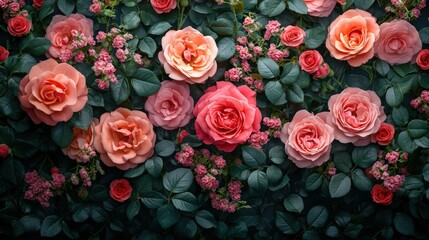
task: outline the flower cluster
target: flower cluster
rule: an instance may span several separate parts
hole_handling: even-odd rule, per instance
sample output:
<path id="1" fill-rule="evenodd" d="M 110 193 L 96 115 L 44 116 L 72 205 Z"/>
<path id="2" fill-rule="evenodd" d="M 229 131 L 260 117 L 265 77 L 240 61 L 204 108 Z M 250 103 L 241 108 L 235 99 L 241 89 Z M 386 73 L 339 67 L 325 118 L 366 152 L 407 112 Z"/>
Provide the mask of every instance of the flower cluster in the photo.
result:
<path id="1" fill-rule="evenodd" d="M 385 11 L 389 13 L 393 13 L 398 16 L 402 19 L 408 20 L 408 21 L 416 19 L 420 16 L 421 12 L 422 9 L 426 7 L 426 0 L 391 0 L 391 5 L 385 7 Z"/>
<path id="2" fill-rule="evenodd" d="M 91 5 L 89 7 L 89 11 L 93 13 L 98 17 L 113 18 L 115 17 L 115 9 L 118 4 L 119 6 L 120 1 L 116 0 L 93 0 Z"/>
<path id="3" fill-rule="evenodd" d="M 7 22 L 7 30 L 10 35 L 17 37 L 21 37 L 28 34 L 32 27 L 31 21 L 28 16 L 28 11 L 22 7 L 26 6 L 25 5 L 25 1 L 21 0 L 0 0 L 0 7 L 3 11 L 3 17 Z"/>
<path id="4" fill-rule="evenodd" d="M 41 206 L 45 207 L 49 206 L 49 199 L 54 196 L 62 194 L 61 188 L 65 182 L 65 176 L 59 172 L 57 168 L 53 168 L 51 171 L 51 176 L 52 180 L 48 180 L 42 177 L 34 170 L 25 174 L 25 182 L 29 185 L 28 189 L 24 192 L 24 199 L 33 200 L 38 201 Z"/>
<path id="5" fill-rule="evenodd" d="M 411 107 L 415 108 L 418 112 L 420 112 L 427 116 L 429 116 L 429 91 L 427 90 L 423 90 L 420 94 L 420 96 L 412 100 L 411 101 L 410 103 Z"/>

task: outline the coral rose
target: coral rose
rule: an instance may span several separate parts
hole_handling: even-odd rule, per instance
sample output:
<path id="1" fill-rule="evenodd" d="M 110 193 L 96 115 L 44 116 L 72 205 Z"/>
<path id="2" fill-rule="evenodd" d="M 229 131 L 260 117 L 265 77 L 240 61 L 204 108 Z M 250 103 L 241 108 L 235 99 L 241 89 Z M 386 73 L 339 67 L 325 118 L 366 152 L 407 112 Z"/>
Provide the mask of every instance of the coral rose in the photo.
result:
<path id="1" fill-rule="evenodd" d="M 128 180 L 126 179 L 116 179 L 118 180 L 113 180 L 110 185 L 110 194 L 111 198 L 119 202 L 123 202 L 129 199 L 132 193 L 132 188 Z"/>
<path id="2" fill-rule="evenodd" d="M 348 87 L 339 94 L 334 95 L 329 99 L 328 106 L 330 111 L 326 119 L 327 123 L 334 128 L 334 134 L 335 138 L 342 143 L 352 143 L 357 146 L 361 146 L 369 144 L 370 142 L 371 135 L 377 132 L 386 118 L 380 99 L 373 91 L 365 91 L 358 88 L 354 88 Z"/>
<path id="3" fill-rule="evenodd" d="M 371 191 L 372 200 L 376 203 L 378 203 L 384 205 L 389 205 L 392 203 L 393 197 L 393 193 L 382 185 L 381 184 L 377 184 L 375 185 L 374 185 Z"/>
<path id="4" fill-rule="evenodd" d="M 32 67 L 29 73 L 21 81 L 19 87 L 19 93 L 18 97 L 20 101 L 22 109 L 28 114 L 34 123 L 38 124 L 42 122 L 52 126 L 60 122 L 68 121 L 72 117 L 73 113 L 80 111 L 84 106 L 88 99 L 88 91 L 85 78 L 82 74 L 69 64 L 65 63 L 58 64 L 55 60 L 49 59 L 38 64 Z"/>
<path id="5" fill-rule="evenodd" d="M 163 13 L 167 13 L 176 8 L 176 0 L 150 0 L 150 2 L 154 10 L 159 14 Z"/>
<path id="6" fill-rule="evenodd" d="M 145 108 L 149 114 L 149 118 L 155 126 L 159 126 L 165 129 L 170 130 L 185 126 L 193 116 L 193 109 L 194 101 L 190 94 L 189 86 L 185 82 L 169 81 L 163 81 L 160 88 L 156 94 L 149 96 L 145 104 Z"/>
<path id="7" fill-rule="evenodd" d="M 9 51 L 5 48 L 2 46 L 0 46 L 0 62 L 2 62 L 6 60 L 9 56 Z"/>
<path id="8" fill-rule="evenodd" d="M 423 70 L 429 70 L 429 49 L 424 49 L 419 52 L 419 53 L 416 60 L 417 65 Z"/>
<path id="9" fill-rule="evenodd" d="M 285 150 L 291 160 L 300 168 L 310 168 L 322 165 L 322 164 L 328 160 L 330 156 L 331 144 L 334 141 L 333 128 L 325 123 L 323 114 L 314 115 L 305 110 L 299 110 L 294 116 L 291 122 L 286 123 L 283 127 L 280 137 L 285 144 Z"/>
<path id="10" fill-rule="evenodd" d="M 373 47 L 375 42 L 379 37 L 380 28 L 376 22 L 376 19 L 369 13 L 365 11 L 357 9 L 347 11 L 334 20 L 330 25 L 328 29 L 328 33 L 326 41 L 326 46 L 329 51 L 331 56 L 339 60 L 347 60 L 350 65 L 354 67 L 357 67 L 365 63 L 374 56 L 374 49 Z"/>
<path id="11" fill-rule="evenodd" d="M 321 66 L 323 62 L 323 58 L 321 54 L 316 50 L 307 50 L 302 53 L 299 57 L 299 64 L 302 70 L 306 72 L 311 74 L 316 72 Z"/>
<path id="12" fill-rule="evenodd" d="M 94 143 L 95 150 L 100 153 L 101 160 L 109 167 L 116 167 L 122 170 L 126 170 L 135 167 L 139 164 L 144 162 L 153 155 L 156 136 L 152 124 L 145 113 L 140 111 L 134 110 L 133 111 L 123 108 L 119 108 L 114 111 L 109 113 L 105 113 L 101 115 L 100 122 L 95 128 Z"/>
<path id="13" fill-rule="evenodd" d="M 218 49 L 214 40 L 211 36 L 205 36 L 203 35 L 195 29 L 189 26 L 182 30 L 177 31 L 173 30 L 168 31 L 162 39 L 162 50 L 158 55 L 160 61 L 169 77 L 174 80 L 185 81 L 191 84 L 200 83 L 204 83 L 208 78 L 213 76 L 217 69 L 217 64 L 215 60 L 218 52 Z"/>
<path id="14" fill-rule="evenodd" d="M 41 10 L 40 9 L 42 6 L 44 2 L 44 0 L 33 0 L 33 8 L 34 6 L 37 10 Z"/>
<path id="15" fill-rule="evenodd" d="M 308 15 L 312 16 L 321 17 L 325 17 L 330 15 L 334 8 L 337 2 L 336 0 L 304 0 L 305 5 L 306 4 L 308 11 Z"/>
<path id="16" fill-rule="evenodd" d="M 391 64 L 403 64 L 411 61 L 414 55 L 416 55 L 422 48 L 422 43 L 420 39 L 419 34 L 415 27 L 407 21 L 403 20 L 394 20 L 391 22 L 386 22 L 380 25 L 380 38 L 375 43 L 374 47 L 375 51 L 375 55 L 380 59 L 385 61 Z"/>
<path id="17" fill-rule="evenodd" d="M 20 37 L 29 33 L 31 29 L 32 25 L 30 21 L 27 17 L 20 15 L 18 15 L 14 17 L 9 19 L 7 23 L 7 29 L 10 35 L 11 34 L 13 36 Z"/>
<path id="18" fill-rule="evenodd" d="M 285 27 L 283 31 L 281 32 L 280 37 L 282 43 L 287 46 L 296 48 L 298 47 L 304 42 L 306 34 L 304 30 L 296 26 L 290 26 L 292 25 Z"/>
<path id="19" fill-rule="evenodd" d="M 87 130 L 75 127 L 73 129 L 73 139 L 71 143 L 67 147 L 62 149 L 62 152 L 66 155 L 71 159 L 75 160 L 78 162 L 87 162 L 91 156 L 89 156 L 91 150 L 93 146 L 94 133 L 95 125 L 99 123 L 98 119 L 94 119 L 90 125 Z"/>
<path id="20" fill-rule="evenodd" d="M 9 155 L 10 149 L 8 145 L 4 144 L 0 144 L 0 157 L 5 158 Z"/>
<path id="21" fill-rule="evenodd" d="M 379 130 L 374 134 L 371 137 L 371 142 L 376 142 L 380 145 L 385 146 L 389 144 L 392 140 L 394 136 L 395 132 L 395 129 L 393 125 L 383 122 L 380 126 Z"/>
<path id="22" fill-rule="evenodd" d="M 77 14 L 72 14 L 67 17 L 67 16 L 58 15 L 54 16 L 51 22 L 47 28 L 45 37 L 51 41 L 51 46 L 48 51 L 47 55 L 52 58 L 59 59 L 61 54 L 67 52 L 71 53 L 74 48 L 72 44 L 75 37 L 73 36 L 72 32 L 82 35 L 88 39 L 92 38 L 93 34 L 93 21 L 80 14 L 76 13 Z"/>
<path id="23" fill-rule="evenodd" d="M 258 132 L 260 128 L 260 122 L 262 118 L 260 110 L 256 107 L 256 93 L 246 86 L 237 87 L 228 82 L 221 81 L 216 83 L 216 86 L 208 88 L 205 94 L 198 101 L 194 109 L 194 114 L 196 117 L 195 125 L 197 137 L 202 140 L 205 144 L 214 144 L 220 150 L 227 152 L 231 152 L 240 144 L 245 143 L 253 132 Z"/>

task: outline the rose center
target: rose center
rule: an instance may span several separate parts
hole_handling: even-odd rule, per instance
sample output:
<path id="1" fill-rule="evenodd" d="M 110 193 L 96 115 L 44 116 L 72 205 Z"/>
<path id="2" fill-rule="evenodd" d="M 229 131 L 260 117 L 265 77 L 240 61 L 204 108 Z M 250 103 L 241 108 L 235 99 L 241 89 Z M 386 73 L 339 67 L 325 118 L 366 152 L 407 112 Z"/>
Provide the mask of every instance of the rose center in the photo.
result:
<path id="1" fill-rule="evenodd" d="M 230 129 L 235 127 L 237 123 L 237 119 L 238 117 L 236 112 L 231 108 L 226 108 L 221 111 L 218 111 L 217 114 L 217 121 L 220 127 Z"/>
<path id="2" fill-rule="evenodd" d="M 395 38 L 391 40 L 390 40 L 388 44 L 389 48 L 395 51 L 396 51 L 402 48 L 404 44 L 402 40 L 400 39 Z"/>
<path id="3" fill-rule="evenodd" d="M 359 45 L 362 41 L 362 35 L 361 31 L 357 30 L 353 31 L 352 31 L 349 36 L 349 44 L 351 47 L 355 47 Z"/>
<path id="4" fill-rule="evenodd" d="M 51 104 L 63 102 L 66 96 L 67 88 L 67 87 L 57 81 L 50 79 L 44 82 L 46 83 L 41 87 L 40 91 L 40 95 L 42 99 L 43 102 L 48 105 L 52 105 Z"/>

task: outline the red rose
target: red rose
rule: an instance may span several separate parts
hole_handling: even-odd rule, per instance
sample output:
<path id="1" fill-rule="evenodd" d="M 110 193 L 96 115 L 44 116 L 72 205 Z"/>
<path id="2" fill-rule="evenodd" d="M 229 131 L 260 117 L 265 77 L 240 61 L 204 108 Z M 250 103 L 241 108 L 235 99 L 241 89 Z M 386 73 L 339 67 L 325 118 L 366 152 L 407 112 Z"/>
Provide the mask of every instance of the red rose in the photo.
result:
<path id="1" fill-rule="evenodd" d="M 390 205 L 392 202 L 393 196 L 393 192 L 392 192 L 380 184 L 375 184 L 371 191 L 371 195 L 374 202 L 377 203 L 384 205 Z"/>
<path id="2" fill-rule="evenodd" d="M 44 0 L 33 0 L 33 7 L 34 7 L 38 10 L 41 8 L 44 2 Z"/>
<path id="3" fill-rule="evenodd" d="M 379 130 L 374 134 L 371 137 L 371 142 L 376 142 L 380 145 L 385 146 L 389 144 L 392 140 L 394 136 L 395 132 L 395 129 L 393 125 L 384 122 L 382 123 L 381 124 Z"/>
<path id="4" fill-rule="evenodd" d="M 9 51 L 5 48 L 2 46 L 0 46 L 0 62 L 1 62 L 5 61 L 8 57 L 9 55 Z"/>
<path id="5" fill-rule="evenodd" d="M 0 157 L 6 158 L 4 157 L 8 156 L 9 152 L 9 147 L 5 144 L 0 144 Z"/>
<path id="6" fill-rule="evenodd" d="M 419 52 L 419 53 L 416 60 L 417 65 L 423 70 L 429 70 L 429 49 L 424 49 Z"/>
<path id="7" fill-rule="evenodd" d="M 112 181 L 110 185 L 110 196 L 115 200 L 119 202 L 123 202 L 130 198 L 132 192 L 132 188 L 128 180 L 124 179 L 119 179 Z"/>
<path id="8" fill-rule="evenodd" d="M 7 29 L 9 33 L 13 36 L 20 37 L 27 34 L 30 30 L 32 26 L 32 25 L 29 19 L 28 18 L 21 15 L 18 15 L 14 17 L 9 19 L 8 21 L 8 25 Z"/>
<path id="9" fill-rule="evenodd" d="M 300 64 L 302 70 L 308 73 L 312 74 L 316 72 L 322 64 L 323 62 L 323 58 L 320 53 L 316 50 L 308 50 L 304 52 L 299 56 L 299 66 Z"/>
<path id="10" fill-rule="evenodd" d="M 177 5 L 176 0 L 150 0 L 150 2 L 154 10 L 159 14 L 163 13 L 167 13 L 174 9 Z"/>

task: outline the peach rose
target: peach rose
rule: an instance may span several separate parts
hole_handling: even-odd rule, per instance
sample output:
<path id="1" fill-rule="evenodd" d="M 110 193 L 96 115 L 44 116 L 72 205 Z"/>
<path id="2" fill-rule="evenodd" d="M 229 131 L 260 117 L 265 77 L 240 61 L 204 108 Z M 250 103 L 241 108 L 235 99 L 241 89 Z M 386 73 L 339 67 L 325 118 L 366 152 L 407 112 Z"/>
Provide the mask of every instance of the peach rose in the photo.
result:
<path id="1" fill-rule="evenodd" d="M 62 52 L 71 52 L 74 48 L 72 44 L 74 37 L 72 34 L 81 34 L 89 40 L 93 35 L 93 21 L 78 13 L 75 14 L 72 14 L 67 17 L 67 16 L 58 15 L 54 16 L 51 22 L 47 28 L 45 38 L 51 41 L 51 46 L 48 51 L 47 56 L 53 58 L 58 59 Z"/>
<path id="2" fill-rule="evenodd" d="M 300 168 L 310 168 L 322 165 L 322 164 L 328 160 L 330 156 L 331 144 L 334 141 L 333 128 L 326 124 L 324 120 L 319 115 L 315 115 L 305 110 L 299 110 L 294 116 L 291 122 L 286 123 L 283 127 L 280 137 L 285 144 L 285 150 L 291 160 Z"/>
<path id="3" fill-rule="evenodd" d="M 176 0 L 150 0 L 150 2 L 154 10 L 159 14 L 163 13 L 167 13 L 176 8 Z"/>
<path id="4" fill-rule="evenodd" d="M 326 118 L 327 124 L 334 128 L 334 134 L 335 138 L 342 143 L 352 143 L 356 146 L 363 146 L 370 143 L 371 135 L 377 132 L 386 118 L 380 99 L 372 90 L 365 91 L 358 88 L 348 87 L 339 94 L 331 96 L 328 102 L 328 106 L 330 111 Z"/>
<path id="5" fill-rule="evenodd" d="M 371 142 L 375 143 L 376 142 L 380 145 L 385 146 L 389 144 L 392 140 L 394 138 L 395 130 L 394 126 L 390 124 L 384 122 L 382 123 L 381 124 L 379 130 L 374 134 L 371 137 Z"/>
<path id="6" fill-rule="evenodd" d="M 135 167 L 139 164 L 144 162 L 153 155 L 156 136 L 152 124 L 145 113 L 140 111 L 134 110 L 132 111 L 125 108 L 119 108 L 114 111 L 109 113 L 105 113 L 101 115 L 100 122 L 95 128 L 94 135 L 94 148 L 100 155 L 101 160 L 109 167 L 116 167 L 122 170 L 126 170 Z"/>
<path id="7" fill-rule="evenodd" d="M 211 36 L 205 36 L 203 35 L 195 29 L 189 26 L 182 30 L 177 31 L 173 30 L 168 31 L 162 39 L 162 50 L 158 55 L 160 61 L 164 68 L 164 69 L 171 79 L 181 81 L 185 81 L 191 84 L 200 83 L 204 83 L 207 79 L 215 74 L 217 69 L 217 64 L 215 60 L 218 52 L 218 49 L 214 40 Z"/>
<path id="8" fill-rule="evenodd" d="M 416 60 L 417 65 L 423 70 L 429 70 L 429 49 L 424 49 L 419 52 L 419 53 Z"/>
<path id="9" fill-rule="evenodd" d="M 54 59 L 48 59 L 32 67 L 29 73 L 21 81 L 19 87 L 19 93 L 18 97 L 20 101 L 22 109 L 28 114 L 34 123 L 38 124 L 42 122 L 52 126 L 60 122 L 68 121 L 72 117 L 73 113 L 82 110 L 88 99 L 88 90 L 86 86 L 86 81 L 84 76 L 72 66 L 66 63 L 58 64 Z"/>
<path id="10" fill-rule="evenodd" d="M 375 51 L 375 55 L 380 59 L 385 61 L 391 64 L 403 64 L 411 61 L 414 55 L 416 55 L 422 48 L 422 43 L 420 39 L 419 34 L 415 27 L 407 21 L 403 20 L 394 20 L 391 22 L 386 22 L 380 25 L 380 38 L 375 43 L 374 47 Z"/>
<path id="11" fill-rule="evenodd" d="M 330 15 L 334 8 L 337 2 L 336 0 L 304 0 L 305 5 L 306 4 L 308 11 L 308 15 L 312 16 L 321 17 L 325 17 Z"/>
<path id="12" fill-rule="evenodd" d="M 185 82 L 169 81 L 163 81 L 159 90 L 156 94 L 149 96 L 145 104 L 145 108 L 149 114 L 149 118 L 155 126 L 159 126 L 165 129 L 170 130 L 185 126 L 193 116 L 193 109 L 194 101 L 190 94 L 189 86 Z"/>
<path id="13" fill-rule="evenodd" d="M 89 126 L 87 130 L 75 127 L 73 129 L 73 139 L 69 146 L 68 146 L 61 151 L 71 159 L 75 160 L 78 162 L 85 162 L 89 161 L 90 156 L 88 151 L 91 151 L 93 146 L 93 138 L 95 126 L 99 122 L 98 119 L 94 119 L 90 126 Z"/>
<path id="14" fill-rule="evenodd" d="M 321 66 L 323 62 L 323 58 L 321 54 L 316 50 L 307 50 L 302 53 L 299 57 L 299 64 L 302 70 L 306 72 L 311 74 L 316 72 Z"/>
<path id="15" fill-rule="evenodd" d="M 32 25 L 30 21 L 27 17 L 20 15 L 18 15 L 14 17 L 9 19 L 7 23 L 7 29 L 10 35 L 11 34 L 13 36 L 20 37 L 25 35 L 29 33 L 31 29 Z"/>
<path id="16" fill-rule="evenodd" d="M 304 30 L 296 26 L 292 26 L 290 25 L 286 27 L 285 27 L 280 36 L 281 42 L 285 45 L 289 47 L 293 47 L 296 48 L 300 46 L 304 41 L 306 34 Z"/>
<path id="17" fill-rule="evenodd" d="M 220 150 L 227 152 L 231 152 L 240 144 L 245 143 L 253 132 L 258 132 L 260 128 L 260 122 L 262 118 L 260 110 L 256 107 L 256 93 L 246 86 L 237 87 L 228 82 L 220 81 L 215 86 L 208 88 L 205 94 L 198 101 L 194 109 L 194 114 L 196 117 L 195 125 L 197 137 L 202 140 L 206 145 L 214 144 Z"/>
<path id="18" fill-rule="evenodd" d="M 373 47 L 375 42 L 379 37 L 380 28 L 376 22 L 376 18 L 372 17 L 371 14 L 365 11 L 357 9 L 347 11 L 338 17 L 330 24 L 326 41 L 326 46 L 329 51 L 331 56 L 339 60 L 347 60 L 350 65 L 354 67 L 357 67 L 365 63 L 374 56 L 374 49 Z"/>

